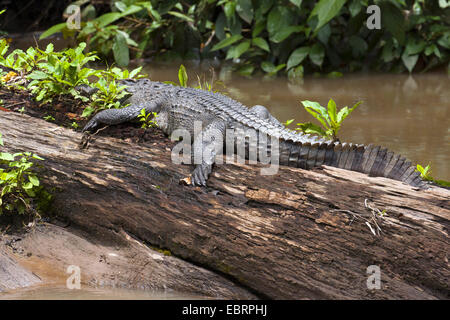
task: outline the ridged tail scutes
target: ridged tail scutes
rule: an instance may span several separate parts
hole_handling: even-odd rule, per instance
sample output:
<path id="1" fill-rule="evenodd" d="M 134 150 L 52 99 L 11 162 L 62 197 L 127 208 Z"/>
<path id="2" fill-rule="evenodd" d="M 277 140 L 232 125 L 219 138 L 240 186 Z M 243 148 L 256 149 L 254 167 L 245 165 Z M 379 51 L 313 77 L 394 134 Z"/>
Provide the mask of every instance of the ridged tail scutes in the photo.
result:
<path id="1" fill-rule="evenodd" d="M 374 177 L 385 177 L 400 181 L 417 188 L 424 189 L 428 187 L 428 183 L 422 180 L 421 176 L 414 165 L 403 157 L 397 155 L 385 148 L 379 146 L 334 142 L 330 141 L 310 142 L 300 142 L 295 142 L 282 144 L 284 156 L 280 159 L 280 164 L 307 169 L 322 165 L 326 165 L 353 171 L 361 172 Z"/>

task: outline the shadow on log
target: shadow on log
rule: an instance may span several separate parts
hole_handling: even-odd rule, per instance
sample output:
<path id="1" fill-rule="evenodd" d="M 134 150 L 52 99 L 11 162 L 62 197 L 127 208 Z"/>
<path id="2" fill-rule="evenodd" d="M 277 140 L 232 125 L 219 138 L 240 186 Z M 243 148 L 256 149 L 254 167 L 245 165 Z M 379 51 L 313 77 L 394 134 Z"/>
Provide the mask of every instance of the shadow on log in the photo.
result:
<path id="1" fill-rule="evenodd" d="M 227 276 L 239 285 L 249 288 L 260 297 L 280 299 L 446 299 L 449 291 L 448 236 L 450 212 L 450 190 L 434 187 L 425 191 L 419 191 L 399 182 L 384 178 L 372 178 L 359 173 L 327 167 L 310 171 L 280 166 L 278 174 L 273 176 L 260 176 L 261 165 L 228 164 L 216 166 L 206 188 L 182 186 L 178 181 L 190 174 L 191 166 L 172 164 L 168 140 L 163 139 L 137 144 L 106 136 L 96 137 L 87 150 L 78 149 L 81 134 L 35 118 L 2 112 L 0 116 L 0 130 L 4 136 L 6 151 L 26 150 L 34 152 L 45 158 L 45 171 L 41 173 L 43 183 L 56 188 L 54 207 L 56 213 L 84 232 L 106 238 L 116 232 L 124 232 L 147 243 L 170 251 L 175 256 Z M 369 289 L 367 268 L 372 265 L 379 266 L 381 273 L 381 289 Z M 386 216 L 375 212 L 375 208 L 386 211 Z"/>

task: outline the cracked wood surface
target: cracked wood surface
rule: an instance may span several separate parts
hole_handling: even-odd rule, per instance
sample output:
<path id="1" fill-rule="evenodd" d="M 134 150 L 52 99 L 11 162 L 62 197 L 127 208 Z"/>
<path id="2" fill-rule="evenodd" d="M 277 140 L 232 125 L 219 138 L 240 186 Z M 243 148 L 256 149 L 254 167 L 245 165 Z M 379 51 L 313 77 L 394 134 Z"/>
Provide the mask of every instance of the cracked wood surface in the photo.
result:
<path id="1" fill-rule="evenodd" d="M 42 179 L 45 184 L 56 188 L 54 207 L 56 212 L 73 226 L 102 238 L 107 238 L 115 232 L 123 231 L 149 244 L 170 250 L 173 255 L 225 275 L 237 283 L 250 289 L 261 297 L 297 299 L 339 299 L 448 298 L 449 289 L 448 238 L 450 211 L 450 190 L 434 187 L 422 192 L 396 181 L 384 178 L 372 178 L 359 173 L 328 167 L 309 171 L 281 166 L 277 175 L 260 176 L 262 165 L 228 164 L 216 166 L 206 188 L 182 186 L 178 181 L 190 174 L 191 166 L 172 164 L 170 156 L 171 141 L 163 139 L 141 143 L 135 143 L 107 136 L 97 136 L 86 150 L 77 149 L 81 134 L 38 119 L 11 113 L 0 113 L 0 128 L 7 151 L 27 150 L 35 152 L 46 159 Z M 375 264 L 381 268 L 381 290 L 368 290 L 366 268 Z M 385 216 L 374 215 L 365 206 L 366 198 L 371 207 L 387 211 Z"/>

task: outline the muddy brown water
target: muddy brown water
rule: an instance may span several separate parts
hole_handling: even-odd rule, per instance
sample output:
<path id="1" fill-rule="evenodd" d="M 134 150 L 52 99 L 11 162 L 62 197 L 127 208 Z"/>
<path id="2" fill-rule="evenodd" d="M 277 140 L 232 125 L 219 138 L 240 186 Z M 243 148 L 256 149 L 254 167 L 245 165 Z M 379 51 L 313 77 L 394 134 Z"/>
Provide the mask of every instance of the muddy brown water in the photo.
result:
<path id="1" fill-rule="evenodd" d="M 407 75 L 383 74 L 367 74 L 345 75 L 340 78 L 326 78 L 306 77 L 302 83 L 293 84 L 283 77 L 269 79 L 259 76 L 247 78 L 233 74 L 226 68 L 216 68 L 215 78 L 223 83 L 225 87 L 217 86 L 218 91 L 226 91 L 229 96 L 248 106 L 259 104 L 266 106 L 274 116 L 283 122 L 289 119 L 296 119 L 289 127 L 295 128 L 295 122 L 317 122 L 301 105 L 302 100 L 318 101 L 325 106 L 330 98 L 334 99 L 338 107 L 351 106 L 358 101 L 364 101 L 344 122 L 338 136 L 341 141 L 367 144 L 372 143 L 386 147 L 395 152 L 404 156 L 414 163 L 425 165 L 431 164 L 433 178 L 450 181 L 450 77 L 445 73 L 434 73 Z M 164 81 L 168 80 L 177 82 L 178 62 L 173 66 L 154 64 L 145 65 L 144 70 L 152 80 Z M 187 64 L 190 85 L 197 85 L 197 75 L 211 81 L 212 74 L 210 66 L 194 65 Z"/>

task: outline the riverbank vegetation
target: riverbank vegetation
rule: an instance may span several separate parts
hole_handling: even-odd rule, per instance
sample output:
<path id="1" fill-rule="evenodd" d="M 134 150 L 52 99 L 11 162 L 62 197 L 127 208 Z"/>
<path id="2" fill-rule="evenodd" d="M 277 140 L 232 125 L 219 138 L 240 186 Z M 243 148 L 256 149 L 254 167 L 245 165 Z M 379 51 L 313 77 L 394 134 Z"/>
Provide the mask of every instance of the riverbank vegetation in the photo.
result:
<path id="1" fill-rule="evenodd" d="M 318 1 L 306 0 L 211 0 L 193 1 L 161 0 L 145 1 L 133 0 L 111 1 L 109 6 L 98 6 L 93 1 L 81 0 L 68 7 L 66 14 L 73 23 L 75 8 L 81 8 L 81 22 L 79 27 L 62 22 L 52 27 L 42 34 L 41 39 L 58 32 L 87 43 L 90 50 L 97 50 L 101 56 L 113 59 L 120 66 L 127 66 L 131 58 L 149 57 L 160 60 L 212 59 L 217 58 L 234 61 L 234 66 L 242 75 L 250 75 L 259 70 L 270 75 L 284 73 L 293 79 L 300 77 L 305 73 L 323 73 L 338 76 L 342 73 L 364 70 L 401 72 L 425 71 L 448 64 L 450 53 L 450 5 L 444 1 L 400 0 L 322 0 Z M 380 8 L 380 19 L 380 28 L 368 29 L 367 22 L 372 13 L 367 13 L 368 6 L 374 4 Z"/>

